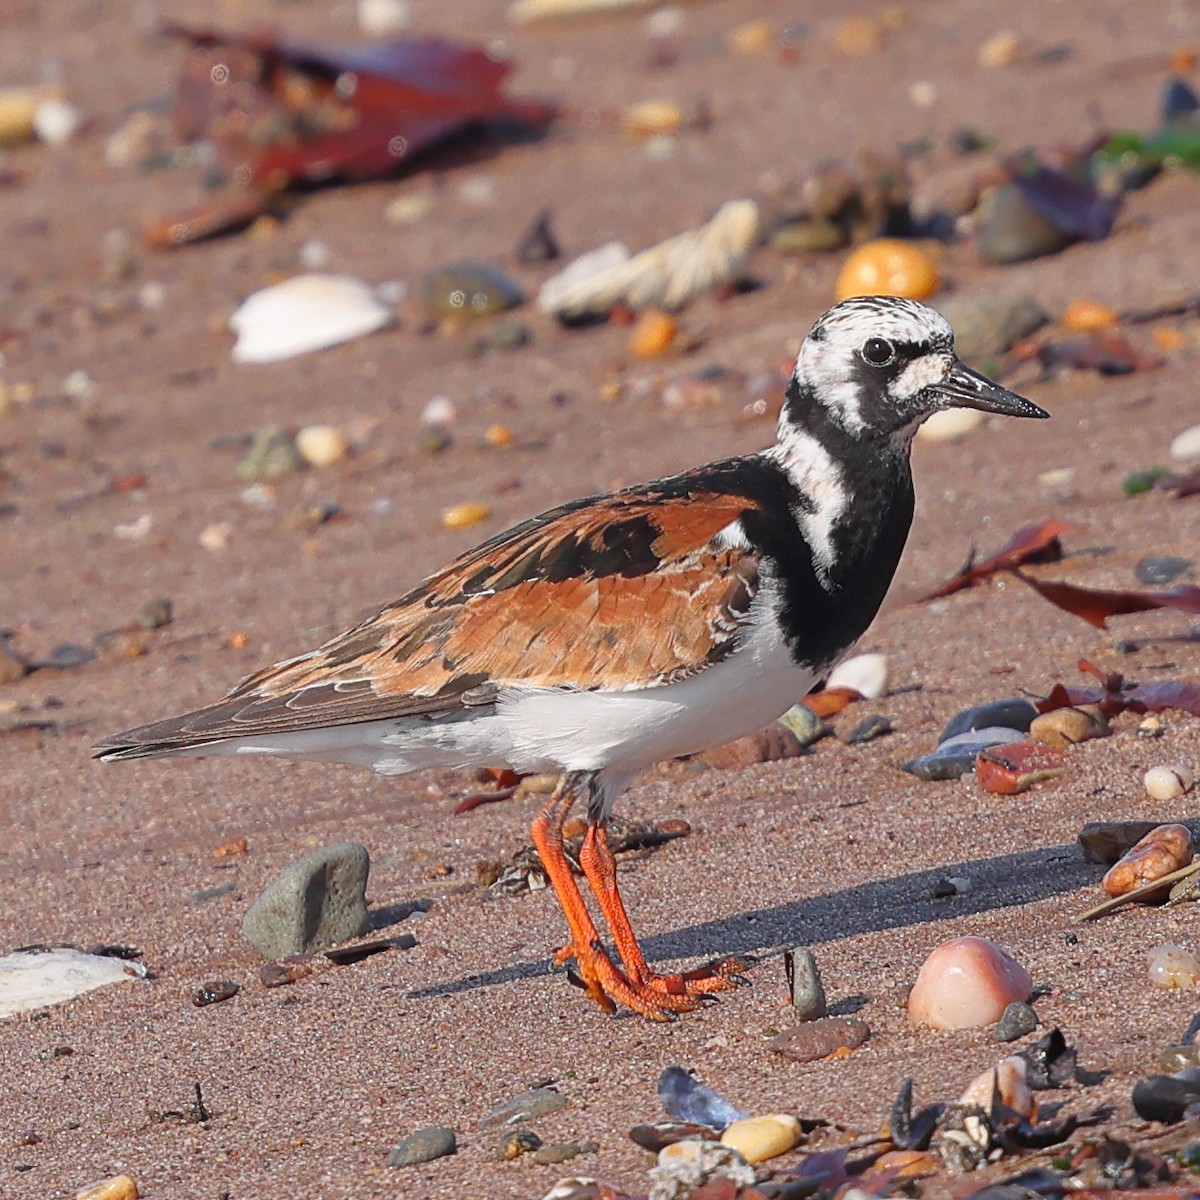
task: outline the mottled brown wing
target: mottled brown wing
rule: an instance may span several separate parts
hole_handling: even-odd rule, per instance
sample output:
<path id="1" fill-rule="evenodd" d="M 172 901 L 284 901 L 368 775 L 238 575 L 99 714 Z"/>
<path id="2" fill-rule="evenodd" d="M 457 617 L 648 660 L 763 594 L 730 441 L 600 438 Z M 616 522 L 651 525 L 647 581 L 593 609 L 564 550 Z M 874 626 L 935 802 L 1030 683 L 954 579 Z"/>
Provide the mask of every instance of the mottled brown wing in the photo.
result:
<path id="1" fill-rule="evenodd" d="M 731 653 L 758 585 L 758 556 L 743 547 L 726 547 L 715 536 L 752 507 L 747 498 L 712 492 L 663 495 L 651 487 L 564 507 L 515 527 L 469 552 L 374 617 L 308 654 L 249 676 L 222 701 L 197 712 L 120 736 L 98 749 L 105 757 L 161 752 L 203 742 L 356 723 L 488 703 L 506 686 L 521 685 L 590 689 L 652 687 L 701 670 Z"/>

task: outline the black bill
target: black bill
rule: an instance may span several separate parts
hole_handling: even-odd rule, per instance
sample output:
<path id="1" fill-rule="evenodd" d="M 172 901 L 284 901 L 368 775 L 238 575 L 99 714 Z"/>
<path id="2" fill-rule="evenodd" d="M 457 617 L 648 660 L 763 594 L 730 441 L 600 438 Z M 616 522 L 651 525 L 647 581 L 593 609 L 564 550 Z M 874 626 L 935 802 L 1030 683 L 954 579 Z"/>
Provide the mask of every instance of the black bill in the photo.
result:
<path id="1" fill-rule="evenodd" d="M 948 406 L 972 408 L 987 412 L 1017 417 L 1048 418 L 1050 414 L 1030 401 L 998 384 L 956 360 L 947 376 L 939 383 L 932 385 L 932 391 L 950 402 Z"/>

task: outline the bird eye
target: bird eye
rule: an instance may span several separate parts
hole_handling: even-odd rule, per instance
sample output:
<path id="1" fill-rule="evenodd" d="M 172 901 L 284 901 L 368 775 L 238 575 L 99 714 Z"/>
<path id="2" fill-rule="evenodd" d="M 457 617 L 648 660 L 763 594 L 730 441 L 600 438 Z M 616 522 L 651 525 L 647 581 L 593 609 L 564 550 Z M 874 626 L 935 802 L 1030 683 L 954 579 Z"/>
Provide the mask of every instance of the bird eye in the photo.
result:
<path id="1" fill-rule="evenodd" d="M 861 354 L 864 360 L 875 366 L 883 366 L 888 364 L 893 360 L 895 353 L 893 345 L 885 339 L 874 337 L 868 339 L 861 348 Z"/>

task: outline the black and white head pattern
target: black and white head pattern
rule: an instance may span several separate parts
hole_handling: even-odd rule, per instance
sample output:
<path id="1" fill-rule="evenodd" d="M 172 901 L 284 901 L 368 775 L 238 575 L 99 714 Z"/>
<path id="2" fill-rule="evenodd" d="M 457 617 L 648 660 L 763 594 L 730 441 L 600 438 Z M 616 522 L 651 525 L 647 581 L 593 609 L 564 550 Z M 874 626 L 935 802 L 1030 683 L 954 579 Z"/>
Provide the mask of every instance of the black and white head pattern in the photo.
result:
<path id="1" fill-rule="evenodd" d="M 920 420 L 943 405 L 927 389 L 945 379 L 955 361 L 952 327 L 940 313 L 915 301 L 895 297 L 871 296 L 848 299 L 831 308 L 815 324 L 802 345 L 794 374 L 802 396 L 821 405 L 832 421 L 852 436 L 869 438 L 913 429 Z"/>

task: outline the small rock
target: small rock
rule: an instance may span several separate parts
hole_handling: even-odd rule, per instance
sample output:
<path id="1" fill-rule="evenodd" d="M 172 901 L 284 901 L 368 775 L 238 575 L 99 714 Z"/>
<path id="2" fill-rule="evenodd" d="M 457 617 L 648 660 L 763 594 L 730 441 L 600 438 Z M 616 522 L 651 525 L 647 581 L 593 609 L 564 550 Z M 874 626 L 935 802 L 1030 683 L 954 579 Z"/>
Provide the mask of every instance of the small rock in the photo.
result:
<path id="1" fill-rule="evenodd" d="M 827 1017 L 828 1007 L 818 966 L 812 952 L 805 947 L 796 947 L 785 953 L 785 963 L 793 1007 L 800 1021 L 809 1021 Z"/>
<path id="2" fill-rule="evenodd" d="M 244 482 L 275 482 L 301 469 L 304 464 L 292 437 L 279 426 L 268 426 L 257 433 L 251 446 L 236 468 L 237 477 Z"/>
<path id="3" fill-rule="evenodd" d="M 369 869 L 369 855 L 366 848 L 352 841 L 323 848 L 290 866 L 275 879 L 248 911 L 242 925 L 242 934 L 263 956 L 274 960 L 296 953 L 311 953 L 365 934 L 371 927 L 364 897 Z"/>
<path id="4" fill-rule="evenodd" d="M 787 727 L 795 736 L 801 746 L 806 747 L 832 733 L 832 728 L 806 705 L 802 703 L 794 706 L 780 717 L 778 723 Z"/>
<path id="5" fill-rule="evenodd" d="M 0 637 L 0 685 L 16 682 L 30 672 L 31 668 L 30 664 L 9 647 L 4 640 Z"/>
<path id="6" fill-rule="evenodd" d="M 170 624 L 173 619 L 173 603 L 170 597 L 157 597 L 143 605 L 138 611 L 133 622 L 142 629 L 151 630 L 162 628 Z"/>
<path id="7" fill-rule="evenodd" d="M 34 131 L 40 141 L 47 145 L 63 145 L 70 141 L 83 123 L 84 119 L 83 111 L 63 98 L 55 97 L 45 97 L 38 103 L 33 119 Z"/>
<path id="8" fill-rule="evenodd" d="M 937 291 L 941 283 L 937 268 L 929 254 L 916 243 L 896 238 L 878 238 L 858 246 L 847 257 L 835 282 L 835 296 L 839 301 L 858 296 L 881 294 L 900 296 L 915 300 L 924 300 Z"/>
<path id="9" fill-rule="evenodd" d="M 1132 1103 L 1139 1116 L 1144 1120 L 1173 1124 L 1182 1120 L 1188 1108 L 1200 1100 L 1200 1081 L 1180 1077 L 1176 1075 L 1155 1075 L 1139 1080 L 1132 1090 Z"/>
<path id="10" fill-rule="evenodd" d="M 1151 984 L 1162 989 L 1191 988 L 1200 978 L 1200 960 L 1184 947 L 1174 944 L 1163 944 L 1153 948 L 1149 954 L 1147 969 Z"/>
<path id="11" fill-rule="evenodd" d="M 349 448 L 345 435 L 333 425 L 311 425 L 300 429 L 295 438 L 295 448 L 302 460 L 309 466 L 315 468 L 323 468 L 339 461 L 345 457 Z"/>
<path id="12" fill-rule="evenodd" d="M 505 311 L 523 303 L 524 296 L 519 286 L 500 270 L 483 263 L 462 262 L 435 270 L 426 279 L 424 297 L 425 310 L 434 318 L 474 318 Z"/>
<path id="13" fill-rule="evenodd" d="M 203 1007 L 230 999 L 237 995 L 241 989 L 241 985 L 232 981 L 210 981 L 202 984 L 193 996 L 193 1004 L 198 1007 Z"/>
<path id="14" fill-rule="evenodd" d="M 794 757 L 802 753 L 804 747 L 790 727 L 779 721 L 753 733 L 704 751 L 695 757 L 713 768 L 728 769 Z"/>
<path id="15" fill-rule="evenodd" d="M 1143 782 L 1147 794 L 1153 799 L 1163 801 L 1179 798 L 1191 790 L 1195 781 L 1194 773 L 1187 767 L 1181 764 L 1174 764 L 1167 766 L 1158 766 L 1151 768 L 1145 773 Z"/>
<path id="16" fill-rule="evenodd" d="M 1124 821 L 1120 822 L 1091 822 L 1084 826 L 1077 837 L 1084 860 L 1095 864 L 1111 864 L 1116 862 L 1130 849 L 1161 823 L 1153 821 Z"/>
<path id="17" fill-rule="evenodd" d="M 491 514 L 490 506 L 481 502 L 464 502 L 459 504 L 451 506 L 443 511 L 441 518 L 442 526 L 448 529 L 454 529 L 463 528 L 480 522 L 488 518 Z"/>
<path id="18" fill-rule="evenodd" d="M 1031 724 L 1029 731 L 1031 740 L 1053 748 L 1065 749 L 1091 739 L 1105 737 L 1109 734 L 1108 722 L 1102 710 L 1096 706 L 1089 705 L 1076 708 L 1067 707 L 1053 710 L 1038 716 Z"/>
<path id="19" fill-rule="evenodd" d="M 1158 714 L 1149 714 L 1140 721 L 1136 729 L 1136 735 L 1140 738 L 1159 738 L 1163 736 L 1164 726 L 1162 719 Z"/>
<path id="20" fill-rule="evenodd" d="M 412 9 L 409 0 L 357 0 L 357 18 L 359 27 L 366 36 L 379 39 L 396 36 L 412 24 Z"/>
<path id="21" fill-rule="evenodd" d="M 721 1136 L 721 1144 L 737 1150 L 748 1163 L 757 1164 L 779 1156 L 789 1151 L 799 1144 L 802 1132 L 799 1120 L 794 1115 L 777 1113 L 756 1117 L 750 1117 L 734 1122 L 725 1129 Z"/>
<path id="22" fill-rule="evenodd" d="M 565 1107 L 568 1102 L 566 1097 L 551 1088 L 534 1088 L 519 1094 L 490 1112 L 480 1120 L 479 1127 L 483 1130 L 510 1126 L 555 1112 Z"/>
<path id="23" fill-rule="evenodd" d="M 431 1126 L 417 1131 L 401 1140 L 387 1155 L 387 1165 L 391 1167 L 402 1167 L 431 1161 L 457 1152 L 457 1141 L 453 1131 L 445 1127 Z"/>
<path id="24" fill-rule="evenodd" d="M 53 669 L 62 670 L 75 669 L 93 662 L 97 656 L 95 651 L 88 647 L 73 643 L 61 643 L 52 648 L 46 657 L 30 665 L 38 669 Z"/>
<path id="25" fill-rule="evenodd" d="M 968 893 L 971 889 L 971 882 L 968 878 L 951 876 L 941 878 L 934 884 L 933 895 L 935 899 L 946 899 L 954 896 Z"/>
<path id="26" fill-rule="evenodd" d="M 1024 733 L 1029 730 L 1032 722 L 1039 714 L 1037 707 L 1027 699 L 1017 697 L 1010 699 L 986 703 L 968 708 L 957 713 L 947 722 L 938 739 L 939 746 L 959 734 L 991 728 L 1001 728 Z"/>
<path id="27" fill-rule="evenodd" d="M 384 213 L 385 219 L 392 224 L 405 226 L 417 224 L 432 212 L 436 204 L 436 198 L 430 190 L 402 192 L 388 203 Z"/>
<path id="28" fill-rule="evenodd" d="M 995 943 L 986 938 L 967 936 L 952 939 L 939 945 L 924 961 L 909 996 L 908 1015 L 910 1022 L 940 1029 L 962 1029 L 989 1025 L 998 1021 L 1009 1003 L 1015 1000 L 1027 1000 L 1032 990 L 1032 981 L 1027 971 Z"/>
<path id="29" fill-rule="evenodd" d="M 987 748 L 1012 742 L 1020 737 L 1019 731 L 996 726 L 967 731 L 947 738 L 933 751 L 902 764 L 902 769 L 925 781 L 954 779 L 974 771 L 979 754 Z"/>
<path id="30" fill-rule="evenodd" d="M 259 978 L 265 987 L 272 988 L 291 984 L 314 973 L 317 963 L 313 957 L 306 955 L 291 955 L 280 960 L 262 965 L 259 969 Z"/>
<path id="31" fill-rule="evenodd" d="M 40 96 L 38 90 L 30 87 L 0 87 L 0 148 L 15 147 L 32 141 L 34 136 L 34 121 Z"/>
<path id="32" fill-rule="evenodd" d="M 1063 751 L 1035 742 L 1025 741 L 998 745 L 982 750 L 977 757 L 975 771 L 981 785 L 988 792 L 1001 795 L 1012 795 L 1026 791 L 1037 783 L 1062 775 L 1066 771 L 1068 761 Z"/>
<path id="33" fill-rule="evenodd" d="M 1156 881 L 1190 864 L 1193 852 L 1193 838 L 1187 826 L 1173 823 L 1155 826 L 1116 862 L 1103 877 L 1100 885 L 1108 896 L 1117 897 Z"/>
<path id="34" fill-rule="evenodd" d="M 518 321 L 514 320 L 502 320 L 496 322 L 488 332 L 486 336 L 487 346 L 502 350 L 514 350 L 529 344 L 531 340 L 531 335 L 527 327 Z"/>
<path id="35" fill-rule="evenodd" d="M 560 257 L 561 251 L 550 225 L 550 214 L 546 209 L 536 216 L 531 224 L 521 236 L 516 247 L 515 256 L 517 262 L 523 265 L 533 265 L 555 260 Z"/>
<path id="36" fill-rule="evenodd" d="M 200 532 L 197 539 L 199 545 L 204 549 L 212 553 L 217 553 L 226 549 L 235 529 L 231 522 L 216 522 L 205 526 Z"/>
<path id="37" fill-rule="evenodd" d="M 1011 31 L 1003 31 L 990 37 L 982 43 L 977 54 L 977 60 L 980 66 L 989 69 L 996 69 L 1008 66 L 1016 62 L 1023 52 L 1022 42 L 1019 36 Z"/>
<path id="38" fill-rule="evenodd" d="M 139 1200 L 140 1193 L 135 1180 L 127 1174 L 122 1174 L 88 1186 L 76 1192 L 76 1200 Z"/>
<path id="39" fill-rule="evenodd" d="M 598 1148 L 598 1144 L 594 1142 L 581 1143 L 571 1142 L 544 1144 L 533 1153 L 533 1161 L 540 1165 L 553 1165 L 561 1163 L 584 1154 L 594 1153 Z"/>
<path id="40" fill-rule="evenodd" d="M 1006 1006 L 994 1031 L 997 1042 L 1011 1042 L 1035 1031 L 1038 1025 L 1037 1014 L 1031 1005 L 1024 1001 L 1013 1001 Z"/>
<path id="41" fill-rule="evenodd" d="M 1057 252 L 1074 240 L 1048 221 L 1033 208 L 1016 185 L 1009 183 L 995 189 L 986 205 L 978 232 L 978 254 L 984 262 L 999 265 L 1025 261 Z"/>
<path id="42" fill-rule="evenodd" d="M 771 1041 L 771 1049 L 796 1062 L 808 1062 L 824 1058 L 840 1050 L 853 1050 L 862 1045 L 870 1035 L 870 1028 L 864 1020 L 851 1017 L 826 1017 L 816 1020 L 806 1021 L 784 1030 Z"/>
<path id="43" fill-rule="evenodd" d="M 1120 322 L 1120 314 L 1111 307 L 1092 300 L 1073 301 L 1064 311 L 1060 320 L 1062 327 L 1070 332 L 1081 333 L 1092 333 L 1112 328 Z"/>
<path id="44" fill-rule="evenodd" d="M 542 1140 L 534 1131 L 527 1129 L 521 1129 L 507 1135 L 501 1140 L 496 1149 L 496 1156 L 499 1161 L 511 1161 L 525 1154 L 538 1150 L 542 1145 Z"/>
<path id="45" fill-rule="evenodd" d="M 1200 423 L 1182 431 L 1174 437 L 1170 444 L 1169 451 L 1172 458 L 1186 460 L 1200 457 Z"/>
<path id="46" fill-rule="evenodd" d="M 881 21 L 871 16 L 851 16 L 841 18 L 835 23 L 832 33 L 832 39 L 837 49 L 848 56 L 857 57 L 873 54 L 881 50 L 884 44 L 884 27 Z"/>
<path id="47" fill-rule="evenodd" d="M 966 408 L 952 408 L 931 414 L 918 428 L 916 438 L 927 443 L 948 443 L 960 440 L 982 425 L 985 419 L 985 414 L 979 410 Z"/>
<path id="48" fill-rule="evenodd" d="M 888 665 L 887 655 L 880 653 L 867 653 L 846 659 L 833 668 L 825 683 L 827 690 L 842 687 L 857 691 L 864 699 L 879 700 L 887 693 Z"/>
<path id="49" fill-rule="evenodd" d="M 854 727 L 846 738 L 846 743 L 852 745 L 863 744 L 895 732 L 889 718 L 880 714 L 875 714 L 864 718 Z"/>
<path id="50" fill-rule="evenodd" d="M 1193 564 L 1190 560 L 1178 556 L 1160 555 L 1150 555 L 1140 559 L 1135 568 L 1135 575 L 1140 582 L 1152 585 L 1158 585 L 1170 583 L 1190 570 Z"/>

